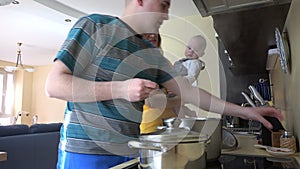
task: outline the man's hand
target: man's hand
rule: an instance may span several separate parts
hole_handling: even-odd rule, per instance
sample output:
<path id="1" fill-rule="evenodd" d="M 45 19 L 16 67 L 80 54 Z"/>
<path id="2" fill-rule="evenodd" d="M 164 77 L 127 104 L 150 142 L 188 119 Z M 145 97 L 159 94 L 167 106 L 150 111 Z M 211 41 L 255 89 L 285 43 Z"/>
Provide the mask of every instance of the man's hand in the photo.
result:
<path id="1" fill-rule="evenodd" d="M 144 100 L 149 97 L 150 93 L 158 88 L 158 86 L 156 83 L 149 80 L 134 78 L 135 79 L 130 79 L 123 82 L 122 85 L 122 89 L 123 93 L 116 93 L 116 95 L 121 95 L 121 98 L 125 99 L 131 102 L 134 102 Z M 120 90 L 115 90 L 118 91 Z M 112 90 L 114 90 L 113 88 Z"/>
<path id="2" fill-rule="evenodd" d="M 246 111 L 243 111 L 240 117 L 244 119 L 248 119 L 255 120 L 260 122 L 266 127 L 270 129 L 274 128 L 273 127 L 271 123 L 264 118 L 264 116 L 268 116 L 278 118 L 276 119 L 282 120 L 283 118 L 283 117 L 279 110 L 276 109 L 272 107 L 255 107 L 249 108 L 251 107 L 245 107 L 244 110 Z"/>
<path id="3" fill-rule="evenodd" d="M 159 89 L 155 89 L 157 90 L 153 90 L 150 94 L 149 97 L 145 100 L 145 104 L 150 107 L 153 108 L 155 108 L 163 110 L 166 108 L 167 100 L 166 94 L 161 90 Z"/>

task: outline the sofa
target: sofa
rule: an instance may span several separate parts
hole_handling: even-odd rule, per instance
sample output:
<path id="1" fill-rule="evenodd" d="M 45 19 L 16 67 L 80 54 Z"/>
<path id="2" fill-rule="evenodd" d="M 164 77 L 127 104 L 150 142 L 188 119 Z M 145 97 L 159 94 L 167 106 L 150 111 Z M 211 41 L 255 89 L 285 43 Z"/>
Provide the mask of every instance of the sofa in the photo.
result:
<path id="1" fill-rule="evenodd" d="M 7 160 L 0 162 L 0 169 L 55 169 L 57 161 L 57 153 L 60 135 L 59 133 L 62 123 L 50 123 L 48 124 L 36 124 L 29 126 L 20 124 L 18 125 L 0 126 L 0 151 L 7 152 Z"/>

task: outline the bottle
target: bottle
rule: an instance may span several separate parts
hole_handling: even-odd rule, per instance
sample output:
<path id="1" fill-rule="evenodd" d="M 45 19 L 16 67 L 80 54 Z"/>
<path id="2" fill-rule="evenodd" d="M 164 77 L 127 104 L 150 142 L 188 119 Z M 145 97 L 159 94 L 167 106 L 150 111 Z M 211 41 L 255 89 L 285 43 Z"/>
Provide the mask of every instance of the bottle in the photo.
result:
<path id="1" fill-rule="evenodd" d="M 295 137 L 294 137 L 292 132 L 286 131 L 284 131 L 280 138 L 280 147 L 283 148 L 287 148 L 291 149 L 295 152 L 297 152 L 296 141 Z"/>

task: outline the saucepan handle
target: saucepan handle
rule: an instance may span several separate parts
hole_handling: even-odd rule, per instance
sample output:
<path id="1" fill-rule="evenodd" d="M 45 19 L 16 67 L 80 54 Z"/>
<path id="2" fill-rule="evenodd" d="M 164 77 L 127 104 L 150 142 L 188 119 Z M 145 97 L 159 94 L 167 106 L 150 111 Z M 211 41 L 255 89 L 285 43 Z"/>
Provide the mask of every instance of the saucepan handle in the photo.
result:
<path id="1" fill-rule="evenodd" d="M 165 151 L 165 147 L 161 146 L 158 146 L 150 144 L 143 143 L 138 141 L 132 141 L 134 140 L 128 142 L 128 146 L 131 148 L 143 149 L 147 150 L 151 150 L 164 152 Z"/>
<path id="2" fill-rule="evenodd" d="M 207 139 L 205 142 L 206 144 L 210 144 L 211 142 L 211 138 Z"/>

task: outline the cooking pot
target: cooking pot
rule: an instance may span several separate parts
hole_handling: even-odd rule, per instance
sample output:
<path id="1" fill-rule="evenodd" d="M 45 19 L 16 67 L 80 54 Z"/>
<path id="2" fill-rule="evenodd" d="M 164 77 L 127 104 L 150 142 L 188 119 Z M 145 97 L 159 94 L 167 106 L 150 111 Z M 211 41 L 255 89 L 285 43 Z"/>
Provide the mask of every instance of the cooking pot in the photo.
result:
<path id="1" fill-rule="evenodd" d="M 216 161 L 221 154 L 222 142 L 222 120 L 218 118 L 206 118 L 194 117 L 190 117 L 188 118 L 183 118 L 179 119 L 180 122 L 179 127 L 183 127 L 188 128 L 192 131 L 198 132 L 203 135 L 207 135 L 210 139 L 210 144 L 207 145 L 206 150 L 206 157 L 207 161 Z"/>
<path id="2" fill-rule="evenodd" d="M 206 145 L 209 140 L 206 135 L 201 135 L 197 132 L 194 132 L 187 129 L 181 128 L 163 128 L 154 133 L 147 135 L 143 135 L 139 137 L 139 141 L 132 140 L 128 142 L 129 147 L 136 148 L 140 149 L 140 167 L 143 169 L 164 169 L 168 168 L 177 169 L 185 169 L 188 163 L 196 160 L 203 159 L 203 162 L 196 167 L 201 169 L 206 167 L 205 152 Z"/>

